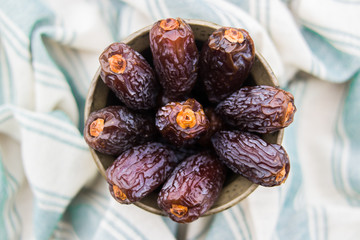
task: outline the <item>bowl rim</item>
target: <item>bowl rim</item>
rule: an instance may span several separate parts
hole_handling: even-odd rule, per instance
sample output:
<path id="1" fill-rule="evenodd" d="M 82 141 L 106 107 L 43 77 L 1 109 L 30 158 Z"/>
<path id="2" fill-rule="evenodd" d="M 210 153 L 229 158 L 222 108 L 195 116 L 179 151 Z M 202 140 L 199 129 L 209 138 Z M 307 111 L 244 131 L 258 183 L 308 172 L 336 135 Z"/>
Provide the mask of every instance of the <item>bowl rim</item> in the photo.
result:
<path id="1" fill-rule="evenodd" d="M 210 209 L 204 214 L 201 216 L 208 216 L 225 210 L 235 205 L 250 195 L 259 185 L 254 183 L 253 183 L 242 194 L 232 199 L 226 203 Z M 85 103 L 84 113 L 84 117 L 85 123 L 90 113 L 90 110 L 94 101 L 93 97 L 97 83 L 100 79 L 100 74 L 101 68 L 99 66 L 93 77 L 88 90 Z M 263 56 L 255 49 L 255 55 L 257 59 L 258 59 L 269 74 L 271 82 L 275 87 L 279 87 L 278 81 L 272 70 L 270 66 Z M 193 19 L 182 19 L 191 26 L 203 26 L 211 28 L 215 30 L 223 26 L 212 22 L 203 20 Z M 119 42 L 127 43 L 132 41 L 136 38 L 150 31 L 153 24 L 151 24 L 140 29 L 132 33 Z M 90 152 L 95 163 L 100 173 L 106 181 L 106 170 L 102 164 L 96 151 L 90 147 L 89 148 Z M 145 204 L 141 200 L 132 204 L 149 212 L 163 216 L 167 216 L 164 212 L 159 209 L 150 206 Z M 276 139 L 276 143 L 281 144 L 283 139 L 284 129 L 278 130 L 278 135 Z"/>

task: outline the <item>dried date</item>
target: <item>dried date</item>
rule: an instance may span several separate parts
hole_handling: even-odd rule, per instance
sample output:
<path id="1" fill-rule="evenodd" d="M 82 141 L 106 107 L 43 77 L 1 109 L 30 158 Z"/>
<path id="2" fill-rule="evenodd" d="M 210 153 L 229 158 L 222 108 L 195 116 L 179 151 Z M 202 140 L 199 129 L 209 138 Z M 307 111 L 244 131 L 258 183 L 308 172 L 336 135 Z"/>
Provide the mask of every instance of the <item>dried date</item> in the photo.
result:
<path id="1" fill-rule="evenodd" d="M 100 152 L 105 154 L 117 156 L 124 151 L 133 146 L 153 139 L 157 132 L 152 118 L 132 112 L 125 107 L 121 106 L 109 106 L 91 113 L 85 123 L 84 138 L 88 145 L 92 148 Z"/>
<path id="2" fill-rule="evenodd" d="M 164 91 L 164 96 L 171 101 L 176 101 L 183 100 L 187 94 L 189 94 L 196 82 L 198 71 L 198 64 L 199 54 L 195 43 L 195 39 L 191 27 L 182 19 L 167 18 L 159 21 L 154 24 L 149 33 L 150 39 L 150 46 L 153 58 L 154 67 Z"/>
<path id="3" fill-rule="evenodd" d="M 292 94 L 284 90 L 275 87 L 260 85 L 258 86 L 244 87 L 237 91 L 216 106 L 216 112 L 223 117 L 226 122 L 231 125 L 237 127 L 241 130 L 260 133 L 270 133 L 279 130 L 288 126 L 293 122 L 293 118 L 296 111 L 296 108 L 294 104 L 294 98 Z"/>
<path id="4" fill-rule="evenodd" d="M 219 158 L 234 172 L 243 176 L 253 182 L 260 185 L 268 187 L 280 185 L 282 183 L 286 180 L 290 169 L 290 164 L 288 156 L 286 152 L 282 146 L 277 144 L 269 144 L 258 136 L 249 132 L 233 131 L 221 131 L 212 136 L 212 143 Z"/>
<path id="5" fill-rule="evenodd" d="M 147 110 L 155 107 L 158 93 L 160 87 L 155 77 L 154 72 L 149 64 L 142 55 L 134 50 L 129 46 L 123 43 L 113 43 L 105 49 L 99 58 L 101 69 L 100 76 L 104 82 L 127 107 L 137 110 Z"/>
<path id="6" fill-rule="evenodd" d="M 255 50 L 253 41 L 247 31 L 243 29 L 227 27 L 222 27 L 213 32 L 207 41 L 203 46 L 201 51 L 199 65 L 199 73 L 204 85 L 209 101 L 217 103 L 219 102 L 241 87 L 250 72 L 252 66 L 255 58 Z"/>
<path id="7" fill-rule="evenodd" d="M 189 99 L 182 102 L 171 102 L 167 104 L 158 110 L 155 120 L 155 124 L 158 129 L 164 138 L 168 140 L 172 143 L 178 146 L 195 143 L 201 135 L 205 133 L 209 126 L 209 122 L 200 103 L 193 99 Z"/>
<path id="8" fill-rule="evenodd" d="M 125 204 L 129 204 L 138 201 L 159 187 L 167 178 L 177 164 L 177 159 L 173 151 L 161 144 L 153 142 L 131 148 L 120 155 L 106 171 L 107 181 L 109 185 L 109 189 L 112 196 L 119 202 Z"/>
<path id="9" fill-rule="evenodd" d="M 163 186 L 159 194 L 157 202 L 160 208 L 165 211 L 172 220 L 181 223 L 188 223 L 197 219 L 212 207 L 219 195 L 225 179 L 225 167 L 215 156 L 207 152 L 203 152 L 189 157 L 180 163 L 175 169 Z"/>

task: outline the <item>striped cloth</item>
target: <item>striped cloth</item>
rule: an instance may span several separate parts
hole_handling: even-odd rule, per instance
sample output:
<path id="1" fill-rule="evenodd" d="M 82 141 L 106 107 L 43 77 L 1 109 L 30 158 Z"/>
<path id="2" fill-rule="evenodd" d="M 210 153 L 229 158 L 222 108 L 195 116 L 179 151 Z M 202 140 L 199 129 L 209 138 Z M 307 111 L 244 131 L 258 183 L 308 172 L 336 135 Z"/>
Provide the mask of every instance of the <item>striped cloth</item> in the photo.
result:
<path id="1" fill-rule="evenodd" d="M 175 239 L 179 237 L 186 239 L 285 239 L 360 239 L 360 1 L 356 0 L 199 0 L 195 1 L 151 0 L 56 0 L 50 1 L 0 0 L 0 215 L 0 239 Z M 290 156 L 291 170 L 288 180 L 282 186 L 271 188 L 260 187 L 244 201 L 226 211 L 211 217 L 206 217 L 187 225 L 187 230 L 167 218 L 153 215 L 134 206 L 124 206 L 115 202 L 108 192 L 105 181 L 100 177 L 82 136 L 84 103 L 89 84 L 98 66 L 98 56 L 108 44 L 122 39 L 129 34 L 162 18 L 177 17 L 207 20 L 221 25 L 246 28 L 253 38 L 257 49 L 268 61 L 279 80 L 280 86 L 294 94 L 297 111 L 293 124 L 286 129 L 283 144 Z"/>

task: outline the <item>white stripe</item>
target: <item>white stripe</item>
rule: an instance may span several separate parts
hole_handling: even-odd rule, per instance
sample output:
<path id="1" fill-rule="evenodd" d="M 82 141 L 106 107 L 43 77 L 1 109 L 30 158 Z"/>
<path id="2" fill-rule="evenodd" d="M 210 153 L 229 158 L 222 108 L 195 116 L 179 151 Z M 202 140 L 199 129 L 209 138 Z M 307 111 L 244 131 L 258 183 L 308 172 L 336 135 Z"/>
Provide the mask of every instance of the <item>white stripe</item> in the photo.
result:
<path id="1" fill-rule="evenodd" d="M 163 17 L 158 9 L 158 7 L 154 1 L 155 0 L 149 0 L 150 8 L 149 10 L 152 11 L 154 16 L 158 19 L 162 19 Z"/>
<path id="2" fill-rule="evenodd" d="M 0 10 L 0 17 L 1 21 L 3 21 L 9 29 L 12 29 L 15 33 L 16 31 L 16 36 L 17 36 L 19 41 L 21 41 L 21 43 L 25 45 L 29 45 L 29 41 L 30 42 L 27 35 L 15 24 L 5 15 L 1 9 Z M 3 30 L 5 29 L 3 28 L 2 28 Z M 27 53 L 27 50 L 26 51 Z"/>
<path id="3" fill-rule="evenodd" d="M 235 236 L 235 239 L 242 239 L 241 235 L 236 224 L 233 219 L 230 212 L 228 211 L 224 211 L 223 214 L 229 226 L 232 231 L 234 236 Z"/>
<path id="4" fill-rule="evenodd" d="M 5 47 L 3 43 L 1 43 L 1 46 L 2 48 L 0 52 L 1 54 L 0 58 L 1 60 L 1 64 L 0 66 L 2 74 L 1 79 L 2 84 L 1 89 L 1 90 L 3 94 L 4 101 L 5 103 L 9 103 L 11 100 L 10 94 L 11 96 L 10 89 L 10 81 L 11 81 L 8 76 L 9 75 L 9 71 L 10 65 L 9 67 L 5 64 L 7 60 L 5 54 Z M 1 41 L 4 39 L 0 39 Z"/>
<path id="5" fill-rule="evenodd" d="M 158 3 L 159 3 L 159 7 L 160 7 L 162 12 L 164 16 L 162 16 L 166 18 L 170 17 L 173 17 L 168 10 L 168 8 L 167 8 L 165 3 L 164 0 L 159 0 Z"/>
<path id="6" fill-rule="evenodd" d="M 55 239 L 65 239 L 78 240 L 79 238 L 76 234 L 75 232 L 69 232 L 63 231 L 60 229 L 55 229 L 53 233 L 53 237 L 55 237 Z"/>
<path id="7" fill-rule="evenodd" d="M 47 74 L 53 76 L 55 77 L 53 78 L 59 78 L 63 79 L 64 77 L 60 70 L 54 67 L 52 66 L 54 65 L 46 65 L 42 63 L 34 61 L 33 60 L 32 64 L 35 71 L 39 72 L 39 71 L 43 74 Z"/>
<path id="8" fill-rule="evenodd" d="M 229 19 L 224 16 L 221 12 L 220 10 L 219 12 L 218 6 L 215 6 L 217 5 L 213 3 L 215 2 L 208 2 L 209 4 L 209 6 L 208 6 L 213 12 L 214 13 L 219 17 L 221 22 L 220 25 L 226 26 L 230 26 L 231 22 L 230 24 Z"/>
<path id="9" fill-rule="evenodd" d="M 65 208 L 68 204 L 70 200 L 63 199 L 55 196 L 54 195 L 50 195 L 39 191 L 34 188 L 33 189 L 34 193 L 36 197 L 37 198 L 38 198 L 40 202 L 45 202 L 54 203 L 52 204 L 63 206 Z"/>
<path id="10" fill-rule="evenodd" d="M 37 205 L 38 208 L 45 211 L 49 211 L 54 212 L 63 213 L 65 209 L 64 207 L 55 206 L 44 203 L 40 201 L 39 201 Z"/>
<path id="11" fill-rule="evenodd" d="M 245 223 L 246 222 L 248 222 L 248 220 L 245 216 L 244 218 L 239 208 L 241 207 L 238 205 L 234 207 L 229 210 L 233 211 L 233 212 L 238 224 L 242 230 L 246 239 L 250 239 L 251 233 L 248 231 L 251 229 L 248 229 Z"/>
<path id="12" fill-rule="evenodd" d="M 126 240 L 126 238 L 119 232 L 114 228 L 111 225 L 105 224 L 103 221 L 100 226 L 100 228 L 102 228 L 115 237 L 114 238 L 114 239 L 118 239 L 120 240 L 122 239 Z"/>
<path id="13" fill-rule="evenodd" d="M 308 208 L 307 212 L 308 218 L 309 223 L 308 221 L 309 230 L 311 238 L 312 239 L 316 240 L 317 239 L 316 232 L 316 223 L 315 219 L 314 208 Z"/>
<path id="14" fill-rule="evenodd" d="M 343 141 L 343 147 L 342 152 L 341 159 L 337 160 L 341 162 L 340 169 L 339 168 L 341 175 L 340 177 L 344 185 L 344 191 L 351 196 L 356 196 L 357 194 L 352 188 L 349 182 L 348 181 L 349 178 L 347 178 L 348 174 L 347 171 L 349 168 L 348 163 L 350 155 L 349 153 L 350 151 L 350 141 L 347 136 L 344 126 L 343 114 L 341 114 L 339 119 L 338 128 L 339 133 L 340 137 Z"/>
<path id="15" fill-rule="evenodd" d="M 120 220 L 117 216 L 113 214 L 113 210 L 109 208 L 110 209 L 105 208 L 97 202 L 101 198 L 96 197 L 92 195 L 87 198 L 87 199 L 92 206 L 97 209 L 98 212 L 103 213 L 104 213 L 104 217 L 102 221 L 102 225 L 107 226 L 109 222 L 114 224 L 113 225 L 120 229 L 133 239 L 138 239 L 139 235 L 130 228 L 126 226 L 126 224 Z M 105 206 L 109 205 L 109 202 L 105 201 L 106 205 Z M 117 235 L 121 235 L 121 232 L 118 232 Z M 117 213 L 121 214 L 118 210 Z"/>
<path id="16" fill-rule="evenodd" d="M 8 38 L 3 37 L 1 38 L 5 41 L 10 41 L 10 44 L 6 44 L 9 46 L 7 47 L 14 47 L 22 56 L 20 57 L 24 56 L 28 59 L 26 59 L 27 61 L 30 57 L 30 53 L 27 48 L 28 45 L 23 46 L 21 42 L 10 32 L 3 26 L 1 25 L 3 25 L 0 21 L 0 26 L 3 32 L 2 34 L 6 35 L 7 37 Z"/>

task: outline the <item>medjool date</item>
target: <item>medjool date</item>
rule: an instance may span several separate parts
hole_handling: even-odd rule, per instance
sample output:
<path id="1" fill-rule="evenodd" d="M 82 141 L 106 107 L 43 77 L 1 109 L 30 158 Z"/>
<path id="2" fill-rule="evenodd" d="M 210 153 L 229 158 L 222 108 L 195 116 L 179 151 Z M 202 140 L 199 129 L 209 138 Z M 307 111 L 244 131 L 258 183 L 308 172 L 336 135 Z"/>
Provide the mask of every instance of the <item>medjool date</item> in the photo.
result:
<path id="1" fill-rule="evenodd" d="M 217 103 L 227 97 L 232 93 L 240 88 L 249 74 L 255 58 L 255 50 L 253 41 L 247 31 L 243 29 L 227 27 L 222 27 L 213 32 L 203 46 L 201 51 L 199 65 L 199 73 L 204 85 L 209 101 Z"/>
<path id="2" fill-rule="evenodd" d="M 142 55 L 134 50 L 129 46 L 123 43 L 113 43 L 105 49 L 99 58 L 101 69 L 100 76 L 104 82 L 127 107 L 138 110 L 145 110 L 153 108 L 156 106 L 156 101 L 159 89 L 159 85 L 155 77 L 154 72 L 149 64 Z"/>
<path id="3" fill-rule="evenodd" d="M 171 102 L 159 109 L 156 115 L 155 122 L 156 126 L 164 138 L 168 140 L 172 143 L 179 146 L 186 144 L 191 144 L 195 143 L 198 138 L 207 131 L 209 126 L 209 122 L 206 116 L 200 103 L 193 99 L 189 99 L 183 102 Z"/>
<path id="4" fill-rule="evenodd" d="M 212 136 L 212 143 L 219 158 L 234 172 L 243 176 L 253 182 L 260 185 L 270 187 L 279 185 L 286 180 L 290 169 L 290 165 L 288 155 L 282 146 L 277 144 L 270 144 L 266 142 L 258 136 L 249 132 L 233 131 L 221 131 Z"/>
<path id="5" fill-rule="evenodd" d="M 292 94 L 284 90 L 275 87 L 260 85 L 261 86 L 244 87 L 237 91 L 216 106 L 216 112 L 223 117 L 226 122 L 231 125 L 247 131 L 261 133 L 270 133 L 279 130 L 288 126 L 292 123 L 296 108 L 294 104 L 294 98 Z"/>
<path id="6" fill-rule="evenodd" d="M 156 134 L 156 130 L 153 119 L 140 114 L 134 113 L 122 106 L 109 106 L 93 112 L 89 116 L 85 124 L 84 135 L 85 140 L 90 147 L 102 153 L 116 156 L 134 145 L 141 144 L 152 139 Z"/>
<path id="7" fill-rule="evenodd" d="M 188 223 L 197 219 L 210 209 L 218 197 L 222 188 L 225 178 L 225 167 L 215 156 L 208 152 L 204 152 L 189 157 L 180 163 L 175 169 L 163 186 L 159 194 L 157 202 L 160 208 L 165 211 L 172 220 L 181 223 Z"/>
<path id="8" fill-rule="evenodd" d="M 170 150 L 162 144 L 153 142 L 131 148 L 120 155 L 106 171 L 107 181 L 109 185 L 109 189 L 112 196 L 119 202 L 125 204 L 133 203 L 141 199 L 153 191 L 165 181 L 177 163 L 177 159 L 173 151 Z"/>
<path id="9" fill-rule="evenodd" d="M 164 96 L 172 101 L 178 101 L 183 100 L 186 95 L 190 93 L 196 82 L 198 71 L 198 64 L 199 54 L 195 43 L 195 39 L 191 28 L 185 21 L 179 18 L 168 18 L 156 22 L 151 29 L 149 34 L 150 38 L 150 46 L 153 58 L 154 67 L 164 91 Z"/>

